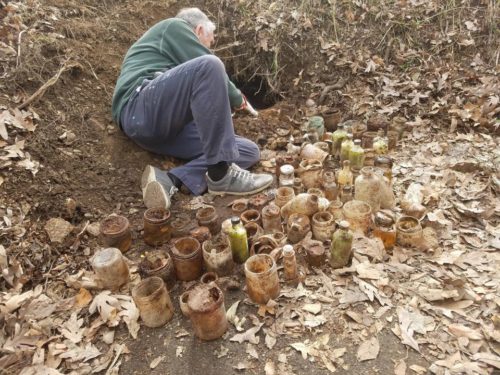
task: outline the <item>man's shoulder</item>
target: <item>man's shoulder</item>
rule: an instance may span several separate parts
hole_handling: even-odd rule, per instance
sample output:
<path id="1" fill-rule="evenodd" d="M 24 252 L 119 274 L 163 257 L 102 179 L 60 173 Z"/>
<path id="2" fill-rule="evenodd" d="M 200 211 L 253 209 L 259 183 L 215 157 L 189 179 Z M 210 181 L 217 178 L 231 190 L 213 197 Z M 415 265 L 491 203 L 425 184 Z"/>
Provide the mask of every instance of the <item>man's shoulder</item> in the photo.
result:
<path id="1" fill-rule="evenodd" d="M 176 30 L 190 30 L 190 28 L 187 22 L 182 19 L 178 18 L 169 18 L 158 22 L 155 26 L 154 24 L 153 28 L 163 28 L 161 29 L 167 28 L 171 30 L 173 29 Z"/>

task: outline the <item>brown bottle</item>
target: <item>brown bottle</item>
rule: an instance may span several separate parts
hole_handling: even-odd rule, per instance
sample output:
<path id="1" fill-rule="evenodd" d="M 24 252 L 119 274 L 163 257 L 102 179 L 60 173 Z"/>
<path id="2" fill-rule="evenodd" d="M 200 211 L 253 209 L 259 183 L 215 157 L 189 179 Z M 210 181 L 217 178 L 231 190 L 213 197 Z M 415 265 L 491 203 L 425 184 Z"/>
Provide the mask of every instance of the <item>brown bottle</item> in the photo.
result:
<path id="1" fill-rule="evenodd" d="M 282 252 L 283 256 L 284 274 L 285 281 L 289 284 L 296 285 L 298 282 L 298 275 L 296 258 L 294 248 L 290 245 L 285 245 Z"/>
<path id="2" fill-rule="evenodd" d="M 336 183 L 335 182 L 335 176 L 333 172 L 324 172 L 323 175 L 322 180 L 322 184 L 324 192 L 325 198 L 326 198 L 331 201 L 336 200 L 338 195 L 338 188 Z"/>
<path id="3" fill-rule="evenodd" d="M 382 241 L 386 250 L 390 250 L 394 247 L 396 240 L 396 230 L 394 224 L 395 222 L 392 213 L 383 210 L 375 213 L 375 227 L 373 231 L 373 235 L 380 238 Z"/>

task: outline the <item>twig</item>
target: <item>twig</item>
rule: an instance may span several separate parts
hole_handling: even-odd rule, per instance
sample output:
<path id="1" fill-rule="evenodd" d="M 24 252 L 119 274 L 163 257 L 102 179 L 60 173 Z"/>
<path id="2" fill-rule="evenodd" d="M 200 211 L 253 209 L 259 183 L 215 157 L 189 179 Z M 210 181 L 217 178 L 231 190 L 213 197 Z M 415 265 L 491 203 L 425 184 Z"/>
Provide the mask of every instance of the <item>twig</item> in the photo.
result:
<path id="1" fill-rule="evenodd" d="M 18 36 L 18 45 L 16 61 L 16 69 L 18 68 L 20 60 L 21 48 L 21 40 L 22 34 L 28 29 L 21 31 Z"/>
<path id="2" fill-rule="evenodd" d="M 219 52 L 223 50 L 231 48 L 237 46 L 241 45 L 241 42 L 237 41 L 234 42 L 229 44 L 228 44 L 218 48 L 214 49 L 213 52 Z"/>
<path id="3" fill-rule="evenodd" d="M 26 107 L 34 101 L 42 96 L 48 88 L 54 85 L 57 81 L 62 73 L 65 71 L 75 67 L 79 67 L 82 68 L 80 64 L 76 62 L 65 62 L 56 74 L 52 77 L 44 84 L 33 94 L 25 101 L 16 108 L 21 109 Z"/>

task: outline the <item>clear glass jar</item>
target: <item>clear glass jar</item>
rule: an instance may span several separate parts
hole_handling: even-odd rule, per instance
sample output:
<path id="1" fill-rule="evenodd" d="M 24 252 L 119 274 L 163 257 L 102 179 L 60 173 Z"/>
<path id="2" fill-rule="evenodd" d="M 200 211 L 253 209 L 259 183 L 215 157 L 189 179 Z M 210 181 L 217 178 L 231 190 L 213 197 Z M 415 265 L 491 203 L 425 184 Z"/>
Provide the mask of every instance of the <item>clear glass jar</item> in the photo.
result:
<path id="1" fill-rule="evenodd" d="M 280 166 L 279 185 L 281 187 L 285 186 L 289 187 L 293 187 L 295 176 L 294 171 L 294 167 L 291 165 L 287 164 Z"/>
<path id="2" fill-rule="evenodd" d="M 363 148 L 361 146 L 361 140 L 357 139 L 352 143 L 354 143 L 349 152 L 349 160 L 352 167 L 353 168 L 358 170 L 362 168 L 364 166 L 365 158 L 365 152 Z"/>
<path id="3" fill-rule="evenodd" d="M 324 123 L 324 119 L 320 116 L 314 116 L 310 117 L 307 125 L 307 129 L 308 133 L 312 132 L 316 132 L 318 136 L 318 139 L 322 139 L 325 130 Z"/>
<path id="4" fill-rule="evenodd" d="M 377 212 L 380 208 L 381 198 L 381 184 L 380 179 L 376 176 L 372 167 L 365 167 L 361 169 L 361 174 L 356 179 L 354 188 L 355 192 L 354 196 L 355 200 L 361 201 L 365 202 L 369 204 L 373 212 Z"/>
<path id="5" fill-rule="evenodd" d="M 349 133 L 346 138 L 342 141 L 341 145 L 340 154 L 340 161 L 349 160 L 349 156 L 351 148 L 354 146 L 353 137 L 353 135 Z"/>
<path id="6" fill-rule="evenodd" d="M 385 133 L 383 129 L 379 129 L 379 130 L 376 137 L 374 138 L 373 142 L 373 146 L 374 152 L 378 155 L 384 155 L 388 153 L 388 148 L 389 150 L 388 143 L 388 139 L 385 135 Z"/>
<path id="7" fill-rule="evenodd" d="M 341 268 L 347 266 L 352 256 L 352 249 L 353 235 L 349 228 L 349 223 L 346 221 L 341 221 L 337 230 L 333 235 L 331 244 L 330 253 L 330 265 L 334 268 Z"/>
<path id="8" fill-rule="evenodd" d="M 348 160 L 344 160 L 343 164 L 343 168 L 339 171 L 338 175 L 337 180 L 339 187 L 339 188 L 343 188 L 346 185 L 352 185 L 353 183 L 353 174 L 350 169 L 350 161 Z"/>
<path id="9" fill-rule="evenodd" d="M 337 129 L 332 135 L 332 143 L 333 141 L 332 148 L 332 153 L 333 155 L 338 157 L 340 155 L 340 151 L 342 142 L 347 136 L 347 132 L 342 124 L 339 124 Z"/>
<path id="10" fill-rule="evenodd" d="M 372 226 L 372 212 L 371 208 L 369 204 L 365 202 L 356 200 L 352 200 L 345 203 L 343 207 L 343 214 L 346 221 L 348 221 L 353 231 L 360 231 L 366 235 L 367 235 L 369 231 Z"/>
<path id="11" fill-rule="evenodd" d="M 279 295 L 280 289 L 277 267 L 273 257 L 267 254 L 255 254 L 246 261 L 244 266 L 246 279 L 247 291 L 248 295 L 253 302 L 264 305 L 271 299 L 275 299 Z"/>
<path id="12" fill-rule="evenodd" d="M 338 189 L 337 185 L 335 181 L 335 176 L 333 172 L 328 171 L 323 173 L 322 180 L 322 184 L 325 198 L 326 198 L 331 201 L 336 200 L 338 196 Z"/>

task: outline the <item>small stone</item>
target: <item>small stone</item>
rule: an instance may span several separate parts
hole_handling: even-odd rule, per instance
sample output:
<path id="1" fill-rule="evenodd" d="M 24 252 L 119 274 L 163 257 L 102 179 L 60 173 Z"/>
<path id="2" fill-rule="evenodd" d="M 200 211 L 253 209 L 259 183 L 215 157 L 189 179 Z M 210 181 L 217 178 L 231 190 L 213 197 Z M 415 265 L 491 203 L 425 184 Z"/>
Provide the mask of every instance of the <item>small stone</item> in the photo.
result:
<path id="1" fill-rule="evenodd" d="M 87 233 L 88 233 L 92 236 L 97 237 L 100 233 L 100 225 L 98 222 L 94 222 L 89 224 L 86 229 Z"/>
<path id="2" fill-rule="evenodd" d="M 75 227 L 65 220 L 61 218 L 51 218 L 47 223 L 44 228 L 48 235 L 51 242 L 62 243 L 65 239 L 72 231 Z"/>

